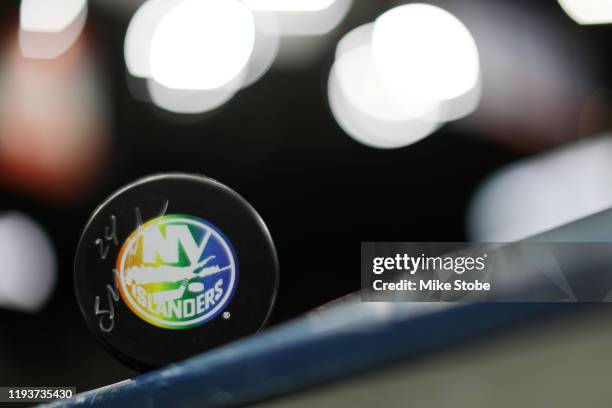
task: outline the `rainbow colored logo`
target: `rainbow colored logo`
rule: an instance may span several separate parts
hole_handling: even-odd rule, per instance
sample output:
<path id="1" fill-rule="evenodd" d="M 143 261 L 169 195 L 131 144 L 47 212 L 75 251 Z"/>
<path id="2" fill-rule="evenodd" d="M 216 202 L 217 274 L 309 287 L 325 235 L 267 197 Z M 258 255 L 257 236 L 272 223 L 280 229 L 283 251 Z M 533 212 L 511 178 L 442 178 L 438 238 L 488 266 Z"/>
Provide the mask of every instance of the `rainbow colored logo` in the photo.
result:
<path id="1" fill-rule="evenodd" d="M 122 298 L 129 308 L 142 319 L 153 325 L 168 329 L 186 329 L 201 325 L 214 318 L 226 308 L 236 288 L 238 280 L 238 267 L 237 258 L 231 243 L 219 229 L 202 219 L 186 215 L 167 215 L 151 220 L 136 229 L 125 241 L 117 258 L 115 280 Z"/>

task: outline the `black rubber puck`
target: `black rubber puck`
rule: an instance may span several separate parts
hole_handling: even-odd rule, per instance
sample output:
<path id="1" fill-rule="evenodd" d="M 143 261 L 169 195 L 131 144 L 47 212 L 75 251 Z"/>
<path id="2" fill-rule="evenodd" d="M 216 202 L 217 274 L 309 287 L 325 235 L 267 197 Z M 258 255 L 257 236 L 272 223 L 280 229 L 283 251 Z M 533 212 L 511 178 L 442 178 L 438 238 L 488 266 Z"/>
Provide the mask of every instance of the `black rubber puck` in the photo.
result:
<path id="1" fill-rule="evenodd" d="M 220 183 L 206 177 L 182 174 L 164 174 L 144 178 L 119 190 L 96 209 L 87 224 L 78 245 L 75 262 L 74 279 L 77 301 L 88 325 L 116 357 L 131 367 L 141 371 L 164 366 L 256 332 L 264 326 L 272 310 L 278 287 L 278 263 L 273 241 L 264 223 L 253 207 L 234 191 Z"/>

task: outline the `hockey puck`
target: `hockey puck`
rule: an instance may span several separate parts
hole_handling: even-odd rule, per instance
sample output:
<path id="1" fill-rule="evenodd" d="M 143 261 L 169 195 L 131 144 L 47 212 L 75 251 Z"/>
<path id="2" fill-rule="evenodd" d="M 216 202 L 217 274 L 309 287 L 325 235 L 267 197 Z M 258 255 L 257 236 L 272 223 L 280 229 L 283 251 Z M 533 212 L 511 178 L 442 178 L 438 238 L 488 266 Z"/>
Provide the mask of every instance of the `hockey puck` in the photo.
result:
<path id="1" fill-rule="evenodd" d="M 141 179 L 117 191 L 96 209 L 86 225 L 77 248 L 74 273 L 74 284 L 78 303 L 88 325 L 114 355 L 132 368 L 142 371 L 163 366 L 189 357 L 256 332 L 264 326 L 272 310 L 278 286 L 278 263 L 274 245 L 265 223 L 251 205 L 235 192 L 221 183 L 205 177 L 185 174 L 162 174 Z"/>

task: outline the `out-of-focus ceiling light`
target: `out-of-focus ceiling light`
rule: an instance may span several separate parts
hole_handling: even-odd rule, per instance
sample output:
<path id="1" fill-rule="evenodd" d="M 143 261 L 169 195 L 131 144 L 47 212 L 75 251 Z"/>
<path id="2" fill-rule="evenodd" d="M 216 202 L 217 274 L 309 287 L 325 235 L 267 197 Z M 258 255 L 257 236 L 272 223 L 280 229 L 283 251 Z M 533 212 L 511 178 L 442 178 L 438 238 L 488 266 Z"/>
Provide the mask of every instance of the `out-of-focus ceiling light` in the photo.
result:
<path id="1" fill-rule="evenodd" d="M 306 60 L 317 51 L 292 42 L 324 34 L 335 28 L 349 10 L 352 0 L 277 1 L 201 0 L 149 0 L 144 2 L 131 19 L 125 36 L 124 51 L 130 88 L 138 100 L 153 103 L 165 110 L 184 113 L 202 113 L 206 108 L 213 109 L 226 102 L 241 89 L 249 86 L 259 80 L 271 67 L 275 61 Z M 325 47 L 317 46 L 317 50 Z"/>
<path id="2" fill-rule="evenodd" d="M 158 83 L 152 78 L 147 79 L 147 88 L 152 101 L 156 106 L 170 112 L 184 114 L 198 114 L 211 111 L 221 106 L 231 99 L 239 89 L 245 75 L 243 73 L 228 84 L 211 90 L 189 90 L 168 88 Z"/>
<path id="3" fill-rule="evenodd" d="M 519 162 L 499 171 L 484 182 L 475 195 L 468 211 L 467 225 L 470 238 L 475 241 L 508 242 L 523 239 L 581 218 L 612 207 L 612 136 L 606 135 L 570 144 L 557 150 Z"/>
<path id="4" fill-rule="evenodd" d="M 136 77 L 147 78 L 151 76 L 150 67 L 150 53 L 152 37 L 158 25 L 165 15 L 182 0 L 148 0 L 141 5 L 133 16 L 129 23 L 124 42 L 124 55 L 126 66 L 130 74 Z"/>
<path id="5" fill-rule="evenodd" d="M 208 90 L 218 88 L 230 82 L 246 68 L 253 49 L 255 37 L 255 25 L 252 13 L 243 3 L 237 0 L 184 0 L 174 7 L 162 18 L 153 35 L 150 53 L 150 66 L 152 78 L 162 85 L 169 88 L 191 90 Z"/>
<path id="6" fill-rule="evenodd" d="M 344 95 L 354 107 L 364 113 L 383 120 L 399 121 L 423 116 L 435 110 L 437 103 L 425 102 L 418 100 L 413 100 L 411 104 L 406 103 L 401 104 L 384 82 L 372 58 L 371 35 L 374 24 L 370 23 L 357 28 L 345 36 L 340 43 L 336 52 L 337 58 L 333 68 L 336 72 L 337 81 Z"/>
<path id="7" fill-rule="evenodd" d="M 320 36 L 328 33 L 337 27 L 343 20 L 352 6 L 353 0 L 335 0 L 324 8 L 313 8 L 306 10 L 282 10 L 272 12 L 277 16 L 279 23 L 279 30 L 281 35 L 292 37 L 296 36 L 301 37 Z"/>
<path id="8" fill-rule="evenodd" d="M 47 301 L 55 285 L 56 279 L 56 258 L 54 250 L 47 235 L 35 221 L 24 215 L 17 213 L 10 213 L 0 216 L 0 306 L 21 311 L 34 312 L 40 309 Z"/>
<path id="9" fill-rule="evenodd" d="M 438 123 L 427 119 L 418 118 L 390 121 L 371 116 L 357 109 L 344 94 L 336 78 L 336 70 L 332 69 L 328 83 L 328 98 L 331 110 L 340 127 L 353 139 L 367 146 L 384 149 L 399 148 L 416 142 L 432 133 L 438 127 Z"/>
<path id="10" fill-rule="evenodd" d="M 231 99 L 240 89 L 250 86 L 265 74 L 276 58 L 279 46 L 279 29 L 276 13 L 252 11 L 236 0 L 207 0 L 197 1 L 175 0 L 149 0 L 140 7 L 130 22 L 125 39 L 124 50 L 130 88 L 137 99 L 152 103 L 166 111 L 188 114 L 201 113 L 216 109 Z"/>
<path id="11" fill-rule="evenodd" d="M 250 8 L 254 10 L 269 11 L 316 11 L 325 9 L 332 5 L 337 0 L 243 0 L 244 3 Z"/>
<path id="12" fill-rule="evenodd" d="M 612 23 L 612 0 L 558 0 L 560 5 L 566 13 L 569 16 L 576 22 L 583 25 L 596 24 L 603 24 Z"/>
<path id="13" fill-rule="evenodd" d="M 388 86 L 403 100 L 411 100 L 435 101 L 459 97 L 473 89 L 477 83 L 479 76 L 479 62 L 478 51 L 474 40 L 467 28 L 453 15 L 439 7 L 423 4 L 409 4 L 390 9 L 375 20 L 372 39 L 374 60 Z"/>
<path id="14" fill-rule="evenodd" d="M 392 33 L 402 37 L 402 23 L 412 24 L 412 15 L 405 21 L 395 18 L 406 15 L 406 8 L 402 6 L 383 14 L 376 22 L 358 27 L 343 37 L 336 48 L 336 59 L 331 71 L 328 86 L 328 96 L 332 113 L 343 130 L 357 141 L 372 147 L 393 148 L 409 145 L 429 135 L 444 122 L 460 118 L 470 113 L 477 107 L 481 93 L 481 83 L 478 55 L 473 39 L 460 22 L 451 16 L 452 23 L 442 31 L 452 36 L 457 24 L 462 27 L 459 31 L 468 36 L 467 56 L 474 78 L 452 72 L 456 67 L 447 65 L 457 55 L 456 50 L 449 51 L 452 56 L 429 58 L 426 54 L 419 68 L 413 71 L 407 70 L 403 75 L 411 78 L 402 84 L 405 88 L 398 93 L 394 69 L 381 69 L 382 65 L 392 63 L 386 54 L 390 49 L 382 46 L 382 56 L 377 62 L 375 44 L 377 25 L 381 31 L 378 41 L 386 39 L 394 44 L 396 53 L 405 54 L 407 48 L 402 46 L 401 38 L 387 38 Z M 439 21 L 448 22 L 448 13 L 434 6 L 417 5 L 407 11 L 416 10 L 416 16 L 441 13 L 444 17 Z M 428 45 L 433 53 L 448 52 L 441 37 Z M 447 88 L 439 89 L 431 74 L 444 77 Z M 412 32 L 417 38 L 427 43 L 428 27 L 420 33 Z M 444 25 L 433 18 L 428 18 L 428 24 Z M 403 55 L 397 61 L 409 66 Z M 442 61 L 447 64 L 442 69 L 435 65 Z M 415 45 L 412 50 L 417 49 L 422 55 L 427 53 Z M 417 39 L 407 40 L 409 51 L 410 45 Z M 455 81 L 449 81 L 448 77 L 455 77 Z M 425 6 L 426 12 L 422 11 L 420 6 Z"/>
<path id="15" fill-rule="evenodd" d="M 255 11 L 253 14 L 255 25 L 255 35 L 253 49 L 248 65 L 245 70 L 245 74 L 241 87 L 244 88 L 249 86 L 257 81 L 270 69 L 276 58 L 279 48 L 280 36 L 277 18 L 275 14 L 271 13 L 263 13 Z"/>
<path id="16" fill-rule="evenodd" d="M 87 0 L 63 0 L 59 2 L 47 0 L 21 0 L 20 12 L 19 38 L 21 53 L 27 58 L 48 59 L 54 59 L 61 55 L 75 43 L 82 31 L 87 17 Z"/>
<path id="17" fill-rule="evenodd" d="M 59 33 L 69 27 L 79 16 L 83 12 L 87 9 L 87 0 L 61 0 L 60 2 L 49 0 L 22 0 L 20 7 L 20 28 L 26 31 L 44 33 Z"/>

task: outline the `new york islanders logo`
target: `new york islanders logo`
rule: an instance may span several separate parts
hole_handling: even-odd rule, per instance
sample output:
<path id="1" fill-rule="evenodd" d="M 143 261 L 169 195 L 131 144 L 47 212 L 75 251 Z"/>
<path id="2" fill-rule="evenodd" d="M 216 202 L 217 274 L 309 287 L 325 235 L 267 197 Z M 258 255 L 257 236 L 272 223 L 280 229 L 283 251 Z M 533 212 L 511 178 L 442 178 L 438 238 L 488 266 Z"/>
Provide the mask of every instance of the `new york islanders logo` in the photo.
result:
<path id="1" fill-rule="evenodd" d="M 156 326 L 169 329 L 188 329 L 202 324 L 214 318 L 226 308 L 236 288 L 238 280 L 238 264 L 236 255 L 230 241 L 213 225 L 199 218 L 185 215 L 166 215 L 151 220 L 138 228 L 124 242 L 118 257 L 116 267 L 116 283 L 122 298 L 131 310 L 142 319 Z"/>

